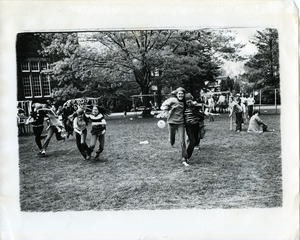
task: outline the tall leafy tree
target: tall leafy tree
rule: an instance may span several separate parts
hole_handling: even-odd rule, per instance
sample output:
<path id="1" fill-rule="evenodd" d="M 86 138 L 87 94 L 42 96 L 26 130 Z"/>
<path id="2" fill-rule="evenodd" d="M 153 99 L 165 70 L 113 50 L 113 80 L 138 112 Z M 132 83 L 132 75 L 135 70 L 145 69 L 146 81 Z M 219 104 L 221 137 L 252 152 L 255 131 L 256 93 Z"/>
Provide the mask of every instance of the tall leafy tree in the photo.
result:
<path id="1" fill-rule="evenodd" d="M 42 54 L 49 57 L 53 63 L 48 72 L 57 83 L 58 88 L 67 90 L 60 93 L 75 93 L 92 96 L 120 94 L 129 95 L 128 89 L 126 93 L 123 86 L 135 83 L 142 94 L 149 94 L 152 85 L 158 85 L 158 90 L 166 86 L 174 88 L 184 84 L 191 91 L 202 88 L 205 81 L 213 81 L 218 74 L 218 70 L 221 63 L 221 57 L 233 59 L 236 55 L 235 51 L 236 47 L 229 44 L 232 38 L 218 30 L 204 30 L 195 31 L 161 30 L 128 31 L 83 33 L 55 33 L 41 34 L 44 39 L 42 43 L 43 49 Z M 150 99 L 144 98 L 144 103 L 146 106 Z"/>
<path id="2" fill-rule="evenodd" d="M 251 42 L 253 44 L 257 47 L 258 50 L 256 54 L 250 58 L 248 62 L 245 65 L 247 70 L 246 75 L 250 83 L 254 83 L 254 88 L 265 88 L 270 87 L 279 88 L 280 84 L 279 63 L 279 54 L 278 35 L 278 31 L 275 29 L 266 29 L 262 31 L 258 31 Z"/>

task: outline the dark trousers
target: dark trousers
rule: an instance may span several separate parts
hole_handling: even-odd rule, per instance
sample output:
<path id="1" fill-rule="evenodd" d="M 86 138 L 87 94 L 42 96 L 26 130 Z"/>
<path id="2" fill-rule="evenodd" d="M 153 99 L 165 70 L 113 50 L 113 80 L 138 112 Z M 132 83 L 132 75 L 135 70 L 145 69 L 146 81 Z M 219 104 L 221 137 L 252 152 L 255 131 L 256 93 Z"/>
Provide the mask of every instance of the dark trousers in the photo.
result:
<path id="1" fill-rule="evenodd" d="M 77 147 L 82 156 L 85 158 L 89 155 L 91 154 L 91 152 L 87 144 L 86 143 L 87 130 L 85 130 L 87 129 L 83 130 L 82 134 L 80 134 L 76 132 L 75 131 L 76 143 Z"/>
<path id="2" fill-rule="evenodd" d="M 33 126 L 33 130 L 35 137 L 35 141 L 37 145 L 40 150 L 42 149 L 42 146 L 41 139 L 45 138 L 45 136 L 41 137 L 42 132 L 44 128 L 44 126 L 36 126 L 38 127 Z"/>
<path id="3" fill-rule="evenodd" d="M 251 118 L 253 114 L 253 105 L 248 105 L 248 112 L 249 118 Z"/>
<path id="4" fill-rule="evenodd" d="M 243 116 L 243 112 L 236 112 L 236 131 L 242 131 Z"/>
<path id="5" fill-rule="evenodd" d="M 47 136 L 43 145 L 43 149 L 45 149 L 45 151 L 48 146 L 50 142 L 51 138 L 53 135 L 54 133 L 56 136 L 57 141 L 59 141 L 65 139 L 61 136 L 61 132 L 58 132 L 57 128 L 54 126 L 50 126 L 48 130 Z"/>
<path id="6" fill-rule="evenodd" d="M 63 122 L 65 129 L 68 134 L 68 135 L 72 134 L 74 129 L 73 128 L 73 122 L 69 119 L 64 119 Z"/>
<path id="7" fill-rule="evenodd" d="M 196 145 L 198 145 L 200 141 L 199 134 L 200 127 L 198 123 L 196 124 L 187 124 L 186 127 L 186 131 L 188 136 L 189 142 L 187 150 L 187 158 L 189 159 L 192 155 L 194 149 Z"/>

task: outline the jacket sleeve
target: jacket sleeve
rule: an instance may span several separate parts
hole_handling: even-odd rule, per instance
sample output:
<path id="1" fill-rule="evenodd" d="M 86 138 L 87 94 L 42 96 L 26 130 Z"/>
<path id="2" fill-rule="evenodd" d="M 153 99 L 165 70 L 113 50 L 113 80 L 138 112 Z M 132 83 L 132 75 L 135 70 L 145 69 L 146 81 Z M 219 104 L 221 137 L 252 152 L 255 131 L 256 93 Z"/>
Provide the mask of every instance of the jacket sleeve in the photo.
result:
<path id="1" fill-rule="evenodd" d="M 172 98 L 170 98 L 166 100 L 162 103 L 161 110 L 167 111 L 171 109 L 171 105 L 173 104 Z"/>

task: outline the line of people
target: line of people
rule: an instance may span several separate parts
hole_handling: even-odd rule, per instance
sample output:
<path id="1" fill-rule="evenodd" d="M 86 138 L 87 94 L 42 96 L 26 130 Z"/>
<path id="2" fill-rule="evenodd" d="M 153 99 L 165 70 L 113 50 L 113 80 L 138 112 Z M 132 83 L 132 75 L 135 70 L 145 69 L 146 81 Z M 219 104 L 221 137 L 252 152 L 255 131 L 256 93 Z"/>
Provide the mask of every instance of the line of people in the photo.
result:
<path id="1" fill-rule="evenodd" d="M 55 134 L 57 141 L 64 141 L 67 137 L 75 132 L 76 144 L 79 151 L 85 160 L 90 160 L 98 139 L 99 143 L 99 147 L 96 151 L 95 159 L 98 159 L 100 154 L 104 149 L 105 136 L 106 130 L 106 122 L 105 117 L 110 113 L 106 109 L 96 105 L 92 107 L 90 115 L 86 110 L 80 108 L 71 110 L 72 105 L 68 104 L 63 106 L 63 108 L 55 112 L 52 102 L 48 100 L 45 104 L 37 103 L 33 103 L 30 115 L 25 124 L 31 123 L 35 137 L 35 141 L 39 149 L 38 155 L 45 155 L 48 146 L 53 135 Z M 87 126 L 90 121 L 92 126 L 91 131 L 91 137 L 90 146 L 88 146 L 86 142 L 87 132 Z M 44 120 L 46 119 L 48 124 L 47 129 L 47 135 L 43 137 L 42 133 L 44 129 Z M 62 120 L 61 122 L 58 114 L 64 112 Z M 62 133 L 67 130 L 66 134 Z M 42 143 L 43 138 L 44 142 Z"/>

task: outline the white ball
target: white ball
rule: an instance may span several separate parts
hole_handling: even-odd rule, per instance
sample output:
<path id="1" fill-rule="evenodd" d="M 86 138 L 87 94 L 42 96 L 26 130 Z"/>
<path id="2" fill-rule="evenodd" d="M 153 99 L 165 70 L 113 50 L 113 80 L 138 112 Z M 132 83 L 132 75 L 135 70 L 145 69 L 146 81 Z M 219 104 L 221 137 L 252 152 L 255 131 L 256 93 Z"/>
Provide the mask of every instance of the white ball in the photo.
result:
<path id="1" fill-rule="evenodd" d="M 166 124 L 164 120 L 159 120 L 157 124 L 158 127 L 160 128 L 164 128 Z"/>

